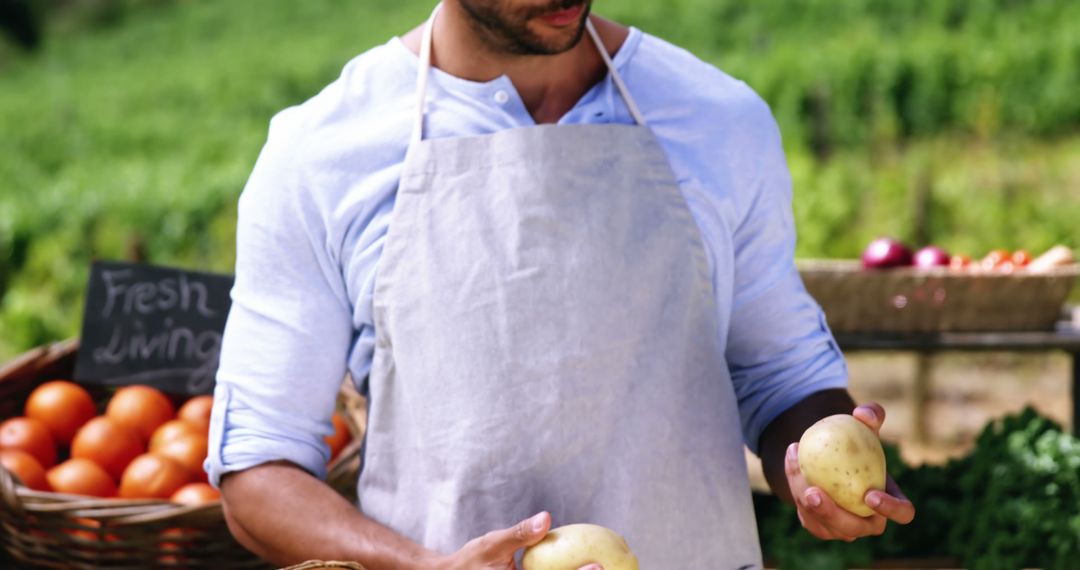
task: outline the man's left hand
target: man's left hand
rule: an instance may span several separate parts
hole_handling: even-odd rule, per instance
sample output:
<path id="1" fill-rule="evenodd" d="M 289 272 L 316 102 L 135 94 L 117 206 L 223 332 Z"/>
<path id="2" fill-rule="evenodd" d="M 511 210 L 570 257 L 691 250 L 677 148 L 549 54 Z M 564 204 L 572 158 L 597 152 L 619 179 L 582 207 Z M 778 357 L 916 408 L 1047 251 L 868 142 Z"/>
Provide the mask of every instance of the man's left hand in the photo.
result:
<path id="1" fill-rule="evenodd" d="M 785 474 L 796 505 L 800 521 L 805 529 L 815 536 L 824 540 L 844 540 L 849 542 L 861 537 L 882 534 L 889 519 L 902 525 L 910 523 L 915 515 L 915 508 L 903 493 L 892 478 L 888 477 L 885 491 L 874 490 L 868 491 L 863 500 L 876 513 L 867 517 L 857 516 L 840 507 L 821 488 L 810 486 L 801 472 L 798 462 L 798 443 L 792 443 L 787 449 L 785 460 Z M 885 411 L 880 405 L 871 403 L 857 407 L 852 415 L 872 429 L 877 435 L 885 418 Z"/>

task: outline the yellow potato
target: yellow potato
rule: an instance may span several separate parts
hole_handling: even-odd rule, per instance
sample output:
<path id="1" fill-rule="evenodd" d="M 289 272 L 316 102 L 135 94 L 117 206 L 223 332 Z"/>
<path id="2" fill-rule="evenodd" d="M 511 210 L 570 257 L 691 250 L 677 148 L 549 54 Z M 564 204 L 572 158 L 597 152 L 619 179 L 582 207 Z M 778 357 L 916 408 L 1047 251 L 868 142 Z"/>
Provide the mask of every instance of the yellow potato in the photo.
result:
<path id="1" fill-rule="evenodd" d="M 879 439 L 870 428 L 851 415 L 839 414 L 822 419 L 805 431 L 799 443 L 798 454 L 799 466 L 808 483 L 825 491 L 839 506 L 859 516 L 870 516 L 875 512 L 863 502 L 865 494 L 870 489 L 884 490 L 886 482 L 886 465 L 884 453 Z"/>
<path id="2" fill-rule="evenodd" d="M 574 524 L 552 529 L 543 540 L 525 551 L 522 560 L 523 570 L 576 570 L 591 563 L 597 563 L 603 566 L 604 570 L 638 570 L 638 561 L 624 539 L 613 531 L 601 526 L 589 524 Z"/>

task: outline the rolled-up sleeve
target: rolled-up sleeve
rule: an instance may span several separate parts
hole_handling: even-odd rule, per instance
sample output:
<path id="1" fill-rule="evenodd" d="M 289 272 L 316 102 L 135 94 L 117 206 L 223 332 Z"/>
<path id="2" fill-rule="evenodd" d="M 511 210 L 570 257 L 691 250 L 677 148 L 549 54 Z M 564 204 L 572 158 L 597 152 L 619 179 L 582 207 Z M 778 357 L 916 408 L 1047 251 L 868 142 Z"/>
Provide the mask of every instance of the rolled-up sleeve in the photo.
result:
<path id="1" fill-rule="evenodd" d="M 847 387 L 847 369 L 843 357 L 826 324 L 820 307 L 806 292 L 794 263 L 796 237 L 791 202 L 791 182 L 782 147 L 778 128 L 766 106 L 760 103 L 759 136 L 755 144 L 760 165 L 753 187 L 752 200 L 734 234 L 734 284 L 732 310 L 726 354 L 739 404 L 745 444 L 756 453 L 761 433 L 769 423 L 788 408 L 817 391 Z"/>
<path id="2" fill-rule="evenodd" d="M 223 474 L 278 460 L 290 461 L 322 479 L 330 452 L 322 437 L 332 432 L 330 418 L 345 371 L 352 335 L 351 312 L 340 269 L 330 252 L 325 208 L 303 184 L 304 179 L 296 164 L 303 145 L 297 115 L 287 110 L 272 120 L 269 138 L 241 196 L 238 211 L 236 279 L 232 294 L 232 306 L 225 330 L 212 414 L 209 451 L 205 466 L 213 484 L 218 485 Z"/>

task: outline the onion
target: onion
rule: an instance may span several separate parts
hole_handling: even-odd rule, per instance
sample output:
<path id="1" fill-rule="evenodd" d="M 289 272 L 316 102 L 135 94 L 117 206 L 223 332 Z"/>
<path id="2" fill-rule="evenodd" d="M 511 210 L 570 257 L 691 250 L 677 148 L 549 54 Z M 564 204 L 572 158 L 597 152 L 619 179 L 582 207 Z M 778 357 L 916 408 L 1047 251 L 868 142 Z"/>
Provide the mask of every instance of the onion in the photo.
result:
<path id="1" fill-rule="evenodd" d="M 864 252 L 862 258 L 864 268 L 871 269 L 878 269 L 907 266 L 911 265 L 913 260 L 911 250 L 899 241 L 889 238 L 880 238 L 870 243 Z"/>
<path id="2" fill-rule="evenodd" d="M 941 248 L 936 246 L 928 246 L 919 250 L 914 257 L 914 266 L 921 268 L 927 268 L 945 266 L 950 265 L 951 255 Z"/>

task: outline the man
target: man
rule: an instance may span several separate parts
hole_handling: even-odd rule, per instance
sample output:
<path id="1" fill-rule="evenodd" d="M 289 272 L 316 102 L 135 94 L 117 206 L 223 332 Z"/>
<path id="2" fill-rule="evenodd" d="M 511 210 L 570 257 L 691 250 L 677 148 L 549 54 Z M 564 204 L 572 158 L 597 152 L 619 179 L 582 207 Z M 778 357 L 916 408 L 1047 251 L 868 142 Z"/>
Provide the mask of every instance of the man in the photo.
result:
<path id="1" fill-rule="evenodd" d="M 790 186 L 777 128 L 766 105 L 745 85 L 657 38 L 589 14 L 589 0 L 447 0 L 428 24 L 352 60 L 339 80 L 310 101 L 274 117 L 268 142 L 240 201 L 237 278 L 218 380 L 208 470 L 222 488 L 229 525 L 246 547 L 281 564 L 311 558 L 357 560 L 370 569 L 506 569 L 554 525 L 593 522 L 623 533 L 646 569 L 757 568 L 761 563 L 742 449 L 744 443 L 761 456 L 773 491 L 796 504 L 805 528 L 820 538 L 849 540 L 883 531 L 887 518 L 906 524 L 915 511 L 895 486 L 865 497 L 878 514 L 864 519 L 840 510 L 821 489 L 809 488 L 798 470 L 795 442 L 813 421 L 833 413 L 852 413 L 843 359 L 794 268 Z M 340 380 L 347 371 L 363 382 L 370 406 L 357 509 L 319 481 L 328 453 L 322 441 Z M 853 413 L 877 431 L 885 411 L 871 404 Z"/>

